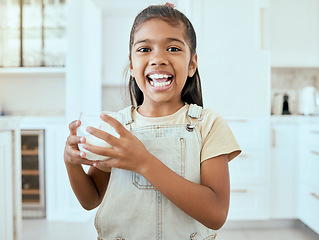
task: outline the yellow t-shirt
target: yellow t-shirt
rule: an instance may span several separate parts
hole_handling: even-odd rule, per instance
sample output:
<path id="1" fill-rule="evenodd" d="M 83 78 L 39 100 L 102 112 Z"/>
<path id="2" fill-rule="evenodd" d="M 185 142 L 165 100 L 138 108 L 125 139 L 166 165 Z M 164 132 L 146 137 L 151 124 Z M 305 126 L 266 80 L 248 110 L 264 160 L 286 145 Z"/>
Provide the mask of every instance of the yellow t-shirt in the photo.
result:
<path id="1" fill-rule="evenodd" d="M 220 155 L 227 154 L 230 161 L 236 157 L 242 152 L 232 132 L 224 118 L 222 116 L 210 109 L 205 109 L 202 111 L 201 118 L 203 120 L 192 119 L 192 123 L 196 123 L 201 135 L 202 139 L 201 162 L 206 160 Z M 132 128 L 136 128 L 145 126 L 149 125 L 162 124 L 185 124 L 189 123 L 189 119 L 187 116 L 188 110 L 190 105 L 186 104 L 183 107 L 173 114 L 168 116 L 151 118 L 143 116 L 137 112 L 136 107 L 132 112 L 132 117 L 134 121 L 131 125 Z M 106 172 L 111 172 L 111 168 L 98 166 L 99 169 Z"/>
<path id="2" fill-rule="evenodd" d="M 233 159 L 241 153 L 241 150 L 232 132 L 224 118 L 222 116 L 210 109 L 204 109 L 201 116 L 202 120 L 198 121 L 196 119 L 192 119 L 192 122 L 196 123 L 202 137 L 202 141 L 201 162 L 214 157 L 225 154 L 228 154 L 229 158 L 229 161 Z M 134 121 L 132 124 L 132 128 L 143 127 L 141 126 L 160 124 L 185 124 L 189 123 L 189 119 L 187 116 L 188 110 L 190 105 L 186 104 L 183 107 L 173 114 L 168 116 L 152 118 L 148 117 L 145 117 L 138 113 L 135 108 L 132 112 L 132 117 Z"/>

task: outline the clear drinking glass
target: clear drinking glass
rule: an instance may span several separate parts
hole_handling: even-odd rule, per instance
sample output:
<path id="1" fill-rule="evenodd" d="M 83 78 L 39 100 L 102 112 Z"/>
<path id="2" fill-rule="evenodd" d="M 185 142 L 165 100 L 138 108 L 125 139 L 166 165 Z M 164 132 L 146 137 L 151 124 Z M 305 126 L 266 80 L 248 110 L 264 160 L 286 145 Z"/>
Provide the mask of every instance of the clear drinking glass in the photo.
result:
<path id="1" fill-rule="evenodd" d="M 105 141 L 92 135 L 85 130 L 89 126 L 99 129 L 108 133 L 116 137 L 119 137 L 118 133 L 116 132 L 114 128 L 100 118 L 100 114 L 103 113 L 108 115 L 114 118 L 120 122 L 122 125 L 123 123 L 123 114 L 116 112 L 104 111 L 100 113 L 96 113 L 82 112 L 80 115 L 79 120 L 81 121 L 81 125 L 80 126 L 77 130 L 77 135 L 86 138 L 86 142 L 92 145 L 103 147 L 112 148 L 112 146 Z M 84 152 L 86 153 L 86 159 L 91 160 L 106 160 L 110 158 L 105 156 L 100 155 L 90 152 L 82 147 L 82 144 L 78 144 L 79 149 Z"/>

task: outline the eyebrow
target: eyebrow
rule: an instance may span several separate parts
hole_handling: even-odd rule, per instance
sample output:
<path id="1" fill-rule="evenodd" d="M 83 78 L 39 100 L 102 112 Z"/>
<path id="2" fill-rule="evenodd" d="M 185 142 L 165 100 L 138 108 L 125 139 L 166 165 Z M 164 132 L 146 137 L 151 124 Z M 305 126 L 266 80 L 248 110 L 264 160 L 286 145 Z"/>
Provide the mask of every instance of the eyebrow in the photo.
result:
<path id="1" fill-rule="evenodd" d="M 168 38 L 167 37 L 166 42 L 172 42 L 174 41 L 179 42 L 183 44 L 185 47 L 185 43 L 181 40 L 176 38 Z M 144 40 L 140 40 L 134 43 L 133 46 L 137 45 L 138 44 L 146 42 L 147 44 L 147 42 L 151 42 L 151 40 L 149 39 L 142 39 Z"/>

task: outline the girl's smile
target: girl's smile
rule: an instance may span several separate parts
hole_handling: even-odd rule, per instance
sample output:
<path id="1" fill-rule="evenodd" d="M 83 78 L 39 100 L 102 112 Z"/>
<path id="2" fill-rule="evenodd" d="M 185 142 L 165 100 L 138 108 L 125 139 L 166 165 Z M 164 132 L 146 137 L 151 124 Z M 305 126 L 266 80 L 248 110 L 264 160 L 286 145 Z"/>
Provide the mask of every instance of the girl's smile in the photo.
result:
<path id="1" fill-rule="evenodd" d="M 171 73 L 164 71 L 152 71 L 147 74 L 147 77 L 148 81 L 153 89 L 156 90 L 160 91 L 169 89 L 172 85 L 173 80 L 173 76 Z"/>
<path id="2" fill-rule="evenodd" d="M 162 20 L 154 18 L 144 22 L 137 30 L 134 35 L 134 40 L 132 46 L 130 65 L 131 76 L 134 77 L 138 86 L 143 93 L 144 99 L 141 109 L 145 107 L 161 107 L 166 105 L 175 110 L 183 105 L 181 98 L 181 93 L 188 76 L 192 77 L 196 70 L 197 64 L 196 54 L 191 57 L 191 52 L 185 37 L 185 30 L 182 24 L 177 23 L 173 26 Z"/>

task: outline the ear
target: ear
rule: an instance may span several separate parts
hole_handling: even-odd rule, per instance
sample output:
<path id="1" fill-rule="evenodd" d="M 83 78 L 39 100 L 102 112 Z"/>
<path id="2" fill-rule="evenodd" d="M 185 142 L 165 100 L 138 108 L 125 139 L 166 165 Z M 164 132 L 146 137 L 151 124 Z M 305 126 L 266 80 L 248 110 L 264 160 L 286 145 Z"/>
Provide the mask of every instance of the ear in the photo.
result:
<path id="1" fill-rule="evenodd" d="M 197 54 L 195 53 L 192 57 L 192 58 L 189 65 L 188 72 L 188 77 L 192 77 L 195 73 L 197 68 Z"/>

